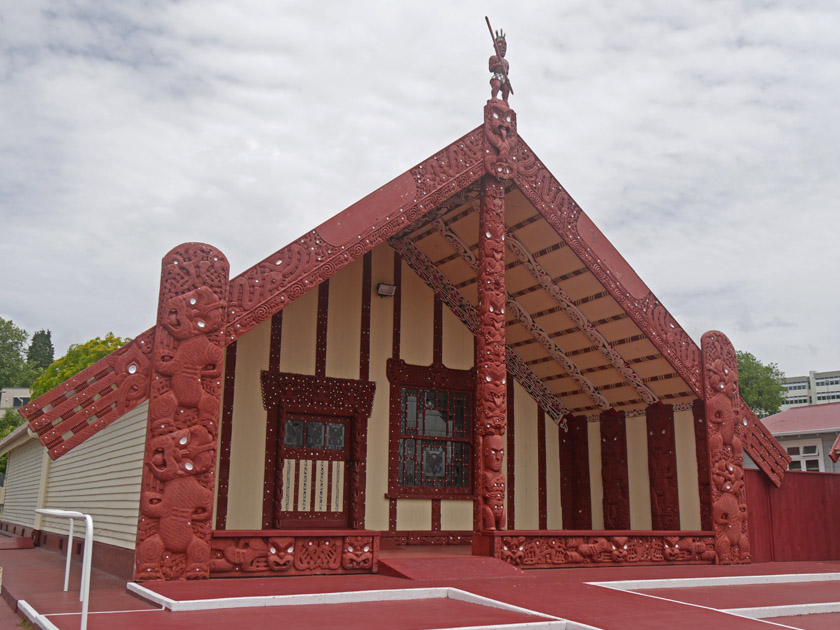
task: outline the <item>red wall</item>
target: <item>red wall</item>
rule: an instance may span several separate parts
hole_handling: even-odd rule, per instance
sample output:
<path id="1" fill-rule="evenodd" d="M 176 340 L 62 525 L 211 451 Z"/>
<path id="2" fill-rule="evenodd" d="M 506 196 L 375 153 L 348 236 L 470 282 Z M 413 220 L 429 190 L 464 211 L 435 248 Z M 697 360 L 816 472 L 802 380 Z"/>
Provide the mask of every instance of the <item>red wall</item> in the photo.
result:
<path id="1" fill-rule="evenodd" d="M 840 473 L 786 472 L 781 488 L 776 488 L 760 470 L 746 470 L 747 501 L 749 512 L 749 534 L 753 562 L 820 560 L 840 560 Z"/>

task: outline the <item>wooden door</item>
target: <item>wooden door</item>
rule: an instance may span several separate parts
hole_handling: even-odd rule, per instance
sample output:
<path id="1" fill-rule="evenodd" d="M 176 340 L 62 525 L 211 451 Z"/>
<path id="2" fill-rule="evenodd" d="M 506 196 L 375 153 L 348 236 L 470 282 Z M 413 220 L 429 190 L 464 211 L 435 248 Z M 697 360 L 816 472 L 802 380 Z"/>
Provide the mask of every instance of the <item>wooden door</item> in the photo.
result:
<path id="1" fill-rule="evenodd" d="M 283 491 L 277 515 L 280 527 L 345 528 L 349 526 L 348 507 L 348 497 L 349 483 L 347 469 L 351 424 L 351 419 L 347 417 L 300 414 L 290 414 L 286 417 L 280 454 L 283 468 Z"/>

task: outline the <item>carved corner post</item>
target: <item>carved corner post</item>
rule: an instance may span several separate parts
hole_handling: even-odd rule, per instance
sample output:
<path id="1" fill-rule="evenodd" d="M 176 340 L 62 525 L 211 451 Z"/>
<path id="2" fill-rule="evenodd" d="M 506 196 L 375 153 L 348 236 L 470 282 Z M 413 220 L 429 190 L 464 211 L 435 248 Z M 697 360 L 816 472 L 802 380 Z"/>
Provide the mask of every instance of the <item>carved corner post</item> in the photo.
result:
<path id="1" fill-rule="evenodd" d="M 712 522 L 715 534 L 715 548 L 718 564 L 750 563 L 750 554 L 747 523 L 747 509 L 743 462 L 743 428 L 735 349 L 726 336 L 715 330 L 704 334 L 701 339 L 703 374 L 703 392 L 705 401 L 706 421 L 710 468 Z"/>
<path id="2" fill-rule="evenodd" d="M 199 243 L 187 243 L 174 248 L 163 258 L 158 314 L 153 355 L 149 413 L 144 460 L 136 550 L 135 580 L 209 578 L 211 525 L 212 515 L 224 345 L 223 333 L 228 291 L 229 265 L 223 254 L 211 246 Z"/>
<path id="3" fill-rule="evenodd" d="M 503 101 L 493 98 L 485 106 L 484 138 L 485 154 L 485 173 L 481 181 L 477 284 L 478 288 L 478 329 L 476 351 L 476 429 L 475 433 L 476 467 L 476 531 L 503 529 L 506 525 L 504 501 L 505 495 L 505 474 L 502 468 L 505 443 L 506 419 L 505 290 L 505 249 L 504 242 L 505 226 L 504 211 L 505 181 L 514 176 L 516 163 L 511 157 L 511 151 L 516 141 L 516 115 Z"/>

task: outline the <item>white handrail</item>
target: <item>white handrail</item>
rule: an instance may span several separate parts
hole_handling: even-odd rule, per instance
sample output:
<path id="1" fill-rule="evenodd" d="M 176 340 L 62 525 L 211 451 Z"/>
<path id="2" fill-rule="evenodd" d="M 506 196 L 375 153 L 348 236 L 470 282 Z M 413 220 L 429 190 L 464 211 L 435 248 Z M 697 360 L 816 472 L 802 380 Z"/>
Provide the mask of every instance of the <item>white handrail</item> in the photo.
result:
<path id="1" fill-rule="evenodd" d="M 80 600 L 82 604 L 82 614 L 80 630 L 86 630 L 89 604 L 91 566 L 93 539 L 93 520 L 90 515 L 75 511 L 47 508 L 39 508 L 34 511 L 43 515 L 69 519 L 69 530 L 67 546 L 67 556 L 65 566 L 64 591 L 68 591 L 73 534 L 74 519 L 85 519 L 85 539 L 80 590 Z"/>

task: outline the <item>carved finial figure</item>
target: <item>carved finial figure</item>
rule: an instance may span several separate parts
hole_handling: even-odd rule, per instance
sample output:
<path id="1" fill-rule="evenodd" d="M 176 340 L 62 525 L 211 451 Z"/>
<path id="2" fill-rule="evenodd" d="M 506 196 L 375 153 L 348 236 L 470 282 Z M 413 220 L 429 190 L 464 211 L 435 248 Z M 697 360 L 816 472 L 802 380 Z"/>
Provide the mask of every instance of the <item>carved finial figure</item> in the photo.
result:
<path id="1" fill-rule="evenodd" d="M 503 529 L 505 518 L 504 500 L 505 496 L 505 475 L 501 472 L 504 454 L 504 438 L 499 435 L 488 435 L 483 438 L 483 463 L 484 469 L 483 473 L 482 496 L 483 500 L 482 511 L 482 527 L 489 530 Z"/>
<path id="2" fill-rule="evenodd" d="M 488 27 L 493 38 L 495 54 L 489 58 L 489 70 L 493 75 L 490 80 L 491 92 L 491 99 L 497 99 L 499 92 L 501 91 L 503 101 L 507 103 L 510 94 L 514 94 L 509 78 L 509 63 L 505 58 L 507 48 L 505 35 L 503 31 L 499 30 L 494 33 L 488 18 L 485 17 Z"/>

